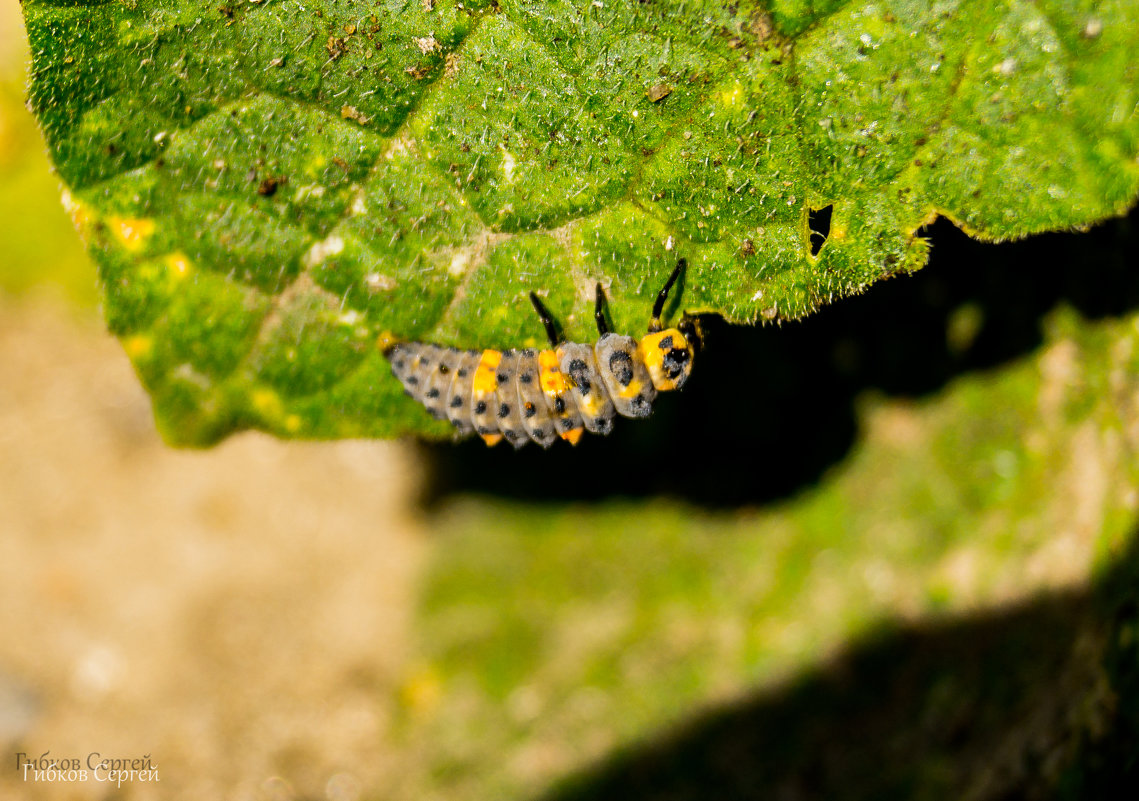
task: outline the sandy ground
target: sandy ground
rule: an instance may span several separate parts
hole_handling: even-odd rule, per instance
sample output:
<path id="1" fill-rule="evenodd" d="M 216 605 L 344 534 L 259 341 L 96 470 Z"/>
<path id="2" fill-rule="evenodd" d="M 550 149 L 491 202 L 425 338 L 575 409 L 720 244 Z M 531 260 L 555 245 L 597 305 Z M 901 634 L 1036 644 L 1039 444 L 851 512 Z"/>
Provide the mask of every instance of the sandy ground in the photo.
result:
<path id="1" fill-rule="evenodd" d="M 14 768 L 16 752 L 86 761 L 88 753 L 131 759 L 150 755 L 162 782 L 124 785 L 126 798 L 319 798 L 348 801 L 379 782 L 393 759 L 376 746 L 389 738 L 408 650 L 409 628 L 425 545 L 408 502 L 419 480 L 410 453 L 394 443 L 283 443 L 255 434 L 242 435 L 209 452 L 168 449 L 156 435 L 147 400 L 118 344 L 93 320 L 49 299 L 13 300 L 0 296 L 0 743 L 3 747 L 0 798 L 108 798 L 116 788 L 104 782 L 37 784 L 21 781 Z"/>

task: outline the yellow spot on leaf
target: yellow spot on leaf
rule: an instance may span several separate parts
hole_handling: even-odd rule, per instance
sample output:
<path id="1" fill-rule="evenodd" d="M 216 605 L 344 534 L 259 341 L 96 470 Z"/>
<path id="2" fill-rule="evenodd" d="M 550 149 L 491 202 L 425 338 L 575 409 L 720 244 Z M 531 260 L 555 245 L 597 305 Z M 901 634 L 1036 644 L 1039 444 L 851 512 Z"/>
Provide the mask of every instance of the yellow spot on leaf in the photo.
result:
<path id="1" fill-rule="evenodd" d="M 73 223 L 77 229 L 82 230 L 90 223 L 90 216 L 83 204 L 75 198 L 69 191 L 65 189 L 62 194 L 61 199 L 62 204 L 69 215 Z"/>
<path id="2" fill-rule="evenodd" d="M 108 219 L 111 231 L 124 247 L 129 251 L 135 252 L 141 249 L 146 241 L 154 232 L 156 227 L 153 220 L 147 219 L 128 218 L 113 216 Z"/>
<path id="3" fill-rule="evenodd" d="M 300 430 L 302 423 L 300 416 L 296 414 L 290 414 L 285 418 L 284 426 L 287 431 L 294 434 Z"/>
<path id="4" fill-rule="evenodd" d="M 267 417 L 278 417 L 282 411 L 282 404 L 279 395 L 275 392 L 269 389 L 264 388 L 254 389 L 250 396 L 252 404 L 255 410 Z"/>
<path id="5" fill-rule="evenodd" d="M 179 251 L 170 254 L 165 258 L 165 262 L 174 277 L 179 279 L 184 278 L 191 272 L 192 268 L 191 264 L 185 254 Z"/>
<path id="6" fill-rule="evenodd" d="M 305 172 L 308 176 L 316 178 L 327 164 L 327 158 L 323 155 L 318 154 L 309 159 L 305 166 Z"/>
<path id="7" fill-rule="evenodd" d="M 719 100 L 725 106 L 734 108 L 742 106 L 744 99 L 744 87 L 737 81 L 733 86 L 719 93 Z"/>
<path id="8" fill-rule="evenodd" d="M 377 338 L 376 342 L 378 349 L 385 353 L 398 343 L 399 339 L 390 331 L 383 331 Z"/>
<path id="9" fill-rule="evenodd" d="M 513 155 L 503 147 L 499 146 L 503 153 L 502 170 L 507 183 L 513 183 L 515 176 L 515 171 L 517 163 Z"/>
<path id="10" fill-rule="evenodd" d="M 123 340 L 123 346 L 129 358 L 133 360 L 142 359 L 149 355 L 153 347 L 153 340 L 149 335 L 140 334 L 129 337 Z"/>

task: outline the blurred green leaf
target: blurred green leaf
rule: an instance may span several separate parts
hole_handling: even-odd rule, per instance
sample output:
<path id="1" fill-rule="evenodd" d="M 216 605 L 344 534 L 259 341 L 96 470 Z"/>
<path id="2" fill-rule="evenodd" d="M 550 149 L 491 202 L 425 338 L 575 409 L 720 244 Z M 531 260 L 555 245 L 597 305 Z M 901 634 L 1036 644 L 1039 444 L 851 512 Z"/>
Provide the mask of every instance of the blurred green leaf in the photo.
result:
<path id="1" fill-rule="evenodd" d="M 1047 318 L 1045 346 L 996 370 L 970 373 L 921 402 L 866 394 L 859 403 L 859 443 L 839 468 L 783 503 L 717 513 L 670 498 L 561 504 L 519 503 L 468 495 L 448 504 L 436 522 L 440 540 L 417 626 L 426 666 L 408 681 L 431 680 L 433 692 L 408 701 L 416 717 L 413 764 L 439 764 L 406 797 L 587 799 L 764 798 L 809 776 L 805 798 L 1094 798 L 1094 772 L 1134 766 L 1139 687 L 1136 509 L 1139 497 L 1139 315 L 1091 323 L 1063 306 Z M 883 633 L 902 627 L 923 634 L 894 644 L 881 658 Z M 1050 767 L 1038 770 L 1039 749 L 1046 750 Z M 1089 620 L 1086 599 L 1099 605 Z"/>
<path id="2" fill-rule="evenodd" d="M 690 260 L 680 304 L 742 321 L 798 318 L 829 301 L 925 264 L 928 246 L 919 229 L 941 213 L 979 237 L 997 239 L 1086 224 L 1125 211 L 1138 189 L 1139 9 L 1134 3 L 1046 2 L 593 2 L 586 0 L 398 0 L 346 3 L 24 0 L 34 65 L 29 96 L 68 192 L 65 200 L 99 262 L 107 316 L 152 394 L 163 433 L 173 442 L 204 445 L 244 426 L 305 438 L 445 432 L 403 394 L 373 342 L 381 332 L 465 347 L 537 345 L 542 333 L 524 296 L 543 289 L 570 338 L 591 339 L 588 294 L 595 280 L 607 285 L 616 330 L 643 331 L 649 299 L 679 254 Z M 810 229 L 811 212 L 831 207 L 826 243 Z"/>

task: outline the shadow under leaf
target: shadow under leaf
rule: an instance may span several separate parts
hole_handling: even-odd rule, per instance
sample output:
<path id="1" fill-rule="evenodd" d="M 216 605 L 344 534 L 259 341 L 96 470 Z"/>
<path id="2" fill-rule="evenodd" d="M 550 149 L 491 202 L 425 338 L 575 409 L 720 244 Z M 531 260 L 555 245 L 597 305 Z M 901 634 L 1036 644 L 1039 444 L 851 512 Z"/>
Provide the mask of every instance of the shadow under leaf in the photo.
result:
<path id="1" fill-rule="evenodd" d="M 542 801 L 686 801 L 690 799 L 867 801 L 871 799 L 1092 799 L 1106 801 L 1139 797 L 1139 550 L 1134 539 L 1130 552 L 1090 590 L 1052 593 L 1010 609 L 933 624 L 883 631 L 788 686 L 765 691 L 727 707 L 707 712 L 658 740 L 628 750 L 597 769 L 563 782 Z"/>
<path id="2" fill-rule="evenodd" d="M 801 322 L 762 327 L 728 325 L 717 318 L 708 318 L 706 343 L 686 390 L 659 397 L 649 421 L 620 420 L 610 437 L 586 436 L 576 449 L 559 442 L 547 452 L 531 445 L 516 453 L 505 445 L 489 449 L 479 440 L 421 446 L 428 469 L 424 505 L 429 507 L 448 494 L 478 492 L 513 498 L 561 501 L 668 495 L 705 507 L 731 507 L 764 503 L 789 496 L 812 483 L 847 454 L 856 436 L 855 399 L 866 390 L 913 398 L 934 392 L 959 375 L 1000 365 L 1030 352 L 1041 344 L 1043 319 L 1060 304 L 1068 304 L 1090 318 L 1118 315 L 1139 307 L 1139 236 L 1139 211 L 1082 233 L 1052 233 L 1010 243 L 988 244 L 974 241 L 943 219 L 926 232 L 934 245 L 930 264 L 918 273 L 872 286 L 864 295 L 839 301 Z"/>

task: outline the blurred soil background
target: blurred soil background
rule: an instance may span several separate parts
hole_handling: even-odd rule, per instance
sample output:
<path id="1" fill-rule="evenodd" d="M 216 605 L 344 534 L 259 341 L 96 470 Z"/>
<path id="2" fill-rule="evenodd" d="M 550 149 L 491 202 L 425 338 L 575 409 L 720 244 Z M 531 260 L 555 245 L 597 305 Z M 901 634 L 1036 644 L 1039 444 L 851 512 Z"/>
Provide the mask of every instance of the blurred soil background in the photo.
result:
<path id="1" fill-rule="evenodd" d="M 1050 235 L 1000 247 L 973 243 L 944 222 L 933 226 L 934 260 L 926 270 L 825 310 L 806 323 L 751 331 L 716 325 L 690 390 L 662 401 L 652 421 L 549 452 L 378 442 L 286 443 L 247 433 L 206 452 L 174 451 L 157 438 L 146 397 L 98 315 L 95 276 L 62 209 L 37 129 L 23 107 L 25 46 L 17 3 L 0 7 L 0 768 L 1 799 L 608 799 L 1131 798 L 1139 769 L 1139 287 L 1135 214 L 1083 234 Z M 15 754 L 84 759 L 94 751 L 113 758 L 151 757 L 160 783 L 31 783 L 15 771 Z"/>

